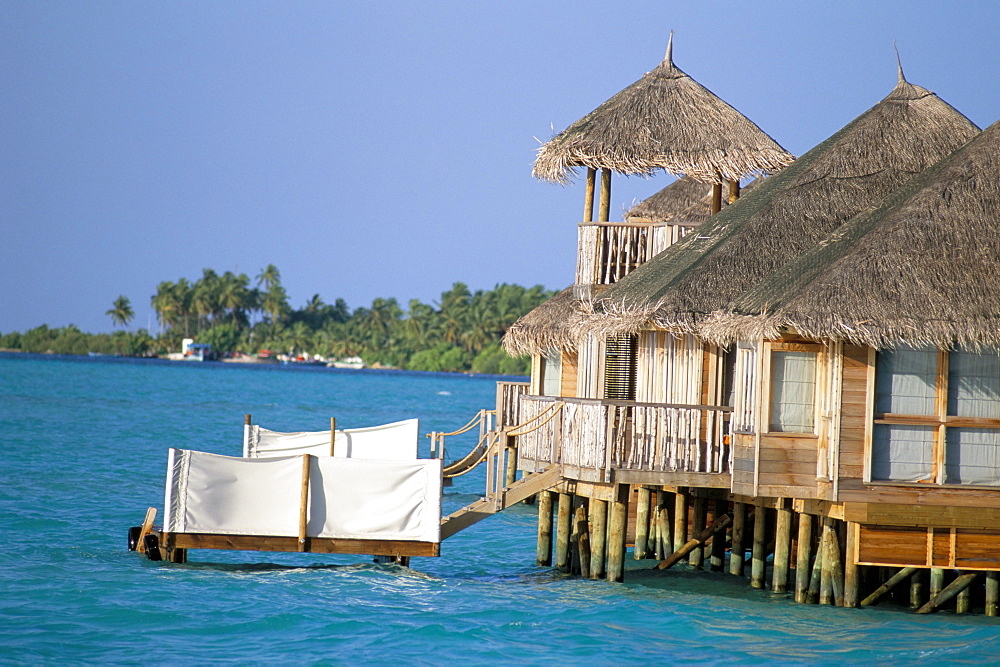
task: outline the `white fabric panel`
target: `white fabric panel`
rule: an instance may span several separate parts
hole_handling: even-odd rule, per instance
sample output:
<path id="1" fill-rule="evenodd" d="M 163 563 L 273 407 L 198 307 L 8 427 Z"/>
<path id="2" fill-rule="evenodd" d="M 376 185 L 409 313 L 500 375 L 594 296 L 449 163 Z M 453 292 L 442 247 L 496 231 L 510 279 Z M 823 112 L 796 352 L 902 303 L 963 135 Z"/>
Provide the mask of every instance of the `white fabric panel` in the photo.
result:
<path id="1" fill-rule="evenodd" d="M 817 354 L 813 352 L 785 351 L 773 351 L 771 358 L 772 382 L 771 391 L 770 432 L 781 432 L 813 433 L 815 429 L 814 420 L 814 411 L 816 380 L 816 366 Z"/>
<path id="2" fill-rule="evenodd" d="M 876 413 L 885 413 L 913 415 L 936 415 L 935 394 L 938 354 L 936 350 L 927 348 L 923 349 L 900 348 L 895 350 L 880 351 L 877 356 L 876 371 Z"/>
<path id="3" fill-rule="evenodd" d="M 406 540 L 440 542 L 442 463 L 439 459 L 397 461 L 326 458 L 312 459 L 308 535 L 328 538 Z"/>
<path id="4" fill-rule="evenodd" d="M 337 430 L 333 456 L 347 458 L 402 460 L 416 460 L 419 435 L 419 420 L 412 419 L 373 427 Z M 259 458 L 305 454 L 330 456 L 330 431 L 281 433 L 253 426 L 246 455 L 251 458 Z"/>
<path id="5" fill-rule="evenodd" d="M 164 526 L 169 532 L 297 537 L 299 526 L 303 456 L 250 459 L 171 449 L 169 456 Z M 310 462 L 307 536 L 313 537 L 440 542 L 442 463 L 439 459 L 403 461 L 313 457 Z"/>
<path id="6" fill-rule="evenodd" d="M 959 428 L 949 427 L 946 432 L 946 452 L 945 483 L 1000 486 L 1000 429 L 978 428 Z"/>
<path id="7" fill-rule="evenodd" d="M 948 415 L 983 418 L 1000 419 L 1000 356 L 996 350 L 988 350 L 982 353 L 978 353 L 957 349 L 949 354 Z"/>
<path id="8" fill-rule="evenodd" d="M 891 425 L 875 424 L 873 434 L 872 457 L 872 478 L 876 480 L 885 480 L 915 482 L 920 481 L 932 481 L 932 470 L 933 446 L 936 427 L 930 426 Z"/>
<path id="9" fill-rule="evenodd" d="M 297 537 L 302 469 L 302 457 L 290 457 L 267 459 L 245 459 L 185 450 L 170 449 L 164 526 L 168 532 L 289 536 Z"/>

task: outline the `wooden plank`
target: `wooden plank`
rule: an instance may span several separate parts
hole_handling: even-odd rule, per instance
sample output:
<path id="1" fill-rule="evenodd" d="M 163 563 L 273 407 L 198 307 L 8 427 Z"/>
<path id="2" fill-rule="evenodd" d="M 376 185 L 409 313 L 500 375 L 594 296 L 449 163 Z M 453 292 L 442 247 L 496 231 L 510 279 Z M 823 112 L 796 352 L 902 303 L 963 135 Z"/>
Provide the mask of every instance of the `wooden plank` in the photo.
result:
<path id="1" fill-rule="evenodd" d="M 931 506 L 915 504 L 867 503 L 844 502 L 844 516 L 847 520 L 865 524 L 892 526 L 986 529 L 1000 527 L 1000 508 L 944 506 Z"/>
<path id="2" fill-rule="evenodd" d="M 762 463 L 766 461 L 773 462 L 791 462 L 806 463 L 815 467 L 817 459 L 817 451 L 814 449 L 785 448 L 767 447 L 762 446 L 760 456 Z"/>
<path id="3" fill-rule="evenodd" d="M 141 526 L 136 546 L 136 550 L 140 553 L 146 553 L 145 540 L 145 536 L 152 531 L 157 511 L 156 507 L 149 507 L 145 515 L 144 520 Z"/>
<path id="4" fill-rule="evenodd" d="M 298 537 L 229 535 L 161 532 L 159 535 L 161 543 L 171 548 L 282 552 L 295 552 L 299 550 Z M 397 556 L 425 556 L 432 557 L 440 555 L 440 544 L 429 542 L 385 540 L 358 540 L 319 538 L 307 538 L 307 553 L 320 553 L 361 554 Z"/>
<path id="5" fill-rule="evenodd" d="M 672 472 L 653 472 L 617 469 L 612 471 L 612 482 L 620 484 L 635 484 L 677 486 L 694 486 L 708 488 L 729 488 L 731 484 L 731 476 L 727 473 L 697 473 L 680 471 Z"/>

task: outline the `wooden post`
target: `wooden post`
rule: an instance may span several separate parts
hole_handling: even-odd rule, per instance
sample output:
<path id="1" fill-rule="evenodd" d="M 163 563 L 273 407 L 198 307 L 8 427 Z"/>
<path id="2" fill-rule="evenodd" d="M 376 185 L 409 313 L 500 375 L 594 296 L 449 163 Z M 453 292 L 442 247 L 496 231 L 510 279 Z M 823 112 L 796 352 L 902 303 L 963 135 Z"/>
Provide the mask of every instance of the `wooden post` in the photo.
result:
<path id="1" fill-rule="evenodd" d="M 725 531 L 713 535 L 711 542 L 711 555 L 710 570 L 713 572 L 720 572 L 724 571 L 726 547 Z M 727 501 L 720 499 L 716 499 L 714 503 L 713 518 L 713 523 L 727 513 Z"/>
<path id="2" fill-rule="evenodd" d="M 136 551 L 139 553 L 146 553 L 145 538 L 147 534 L 151 533 L 157 512 L 156 507 L 148 507 L 136 541 Z M 167 507 L 165 511 L 170 510 Z"/>
<path id="3" fill-rule="evenodd" d="M 577 518 L 577 513 L 579 509 L 578 501 L 580 499 L 574 495 L 571 516 L 570 536 L 569 545 L 570 549 L 569 556 L 569 566 L 568 570 L 570 574 L 577 575 L 581 575 L 581 566 L 579 542 L 580 536 L 578 530 L 579 526 Z"/>
<path id="4" fill-rule="evenodd" d="M 823 524 L 822 541 L 820 549 L 823 553 L 823 559 L 821 572 L 820 595 L 819 604 L 824 605 L 834 605 L 833 576 L 834 560 L 831 546 L 834 534 L 832 522 L 834 520 L 828 517 L 823 517 Z"/>
<path id="5" fill-rule="evenodd" d="M 657 516 L 656 516 L 658 528 L 657 543 L 657 558 L 661 559 L 667 556 L 672 550 L 673 542 L 671 532 L 673 527 L 673 523 L 671 513 L 674 505 L 669 500 L 667 492 L 661 490 L 657 492 Z"/>
<path id="6" fill-rule="evenodd" d="M 562 570 L 568 570 L 570 564 L 569 559 L 569 546 L 571 527 L 572 495 L 564 493 L 558 493 L 558 500 L 556 526 L 555 567 Z"/>
<path id="7" fill-rule="evenodd" d="M 247 427 L 248 426 L 252 425 L 251 416 L 251 414 L 245 414 L 245 419 L 244 423 Z"/>
<path id="8" fill-rule="evenodd" d="M 507 435 L 505 432 L 503 436 L 506 441 L 506 452 L 505 487 L 511 487 L 516 481 L 517 461 L 516 437 Z"/>
<path id="9" fill-rule="evenodd" d="M 901 569 L 867 597 L 860 603 L 862 607 L 871 606 L 880 601 L 882 597 L 900 583 L 920 572 L 919 568 L 910 567 L 906 567 Z"/>
<path id="10" fill-rule="evenodd" d="M 777 512 L 775 547 L 773 563 L 772 590 L 777 593 L 786 593 L 788 588 L 791 541 L 792 511 L 786 507 L 787 499 L 779 499 L 780 506 Z"/>
<path id="11" fill-rule="evenodd" d="M 1000 572 L 996 571 L 988 571 L 986 574 L 985 597 L 985 615 L 993 617 L 998 616 L 998 603 L 1000 603 Z"/>
<path id="12" fill-rule="evenodd" d="M 745 555 L 744 538 L 744 534 L 746 518 L 746 504 L 735 501 L 733 509 L 733 520 L 731 534 L 731 544 L 729 570 L 730 574 L 738 576 L 744 576 Z"/>
<path id="13" fill-rule="evenodd" d="M 687 489 L 683 487 L 679 487 L 675 495 L 674 529 L 673 532 L 673 551 L 675 552 L 683 547 L 687 543 L 688 527 L 688 500 Z"/>
<path id="14" fill-rule="evenodd" d="M 797 538 L 796 557 L 795 601 L 799 603 L 806 603 L 810 576 L 810 563 L 812 536 L 812 527 L 813 519 L 812 515 L 801 513 L 799 517 L 799 522 Z"/>
<path id="15" fill-rule="evenodd" d="M 599 209 L 599 221 L 609 222 L 611 187 L 611 170 L 606 168 L 601 171 L 602 176 Z"/>
<path id="16" fill-rule="evenodd" d="M 307 551 L 307 534 L 308 512 L 309 487 L 311 454 L 304 454 L 303 458 L 301 482 L 299 522 L 298 541 L 298 549 L 301 553 Z"/>
<path id="17" fill-rule="evenodd" d="M 711 207 L 711 214 L 714 215 L 721 211 L 722 191 L 722 183 L 721 180 L 714 183 L 713 184 Z"/>
<path id="18" fill-rule="evenodd" d="M 659 563 L 655 569 L 667 569 L 671 567 L 695 549 L 703 545 L 717 533 L 725 530 L 731 521 L 731 517 L 727 514 L 723 514 L 714 521 L 712 525 L 704 529 L 673 554 Z"/>
<path id="19" fill-rule="evenodd" d="M 596 171 L 594 168 L 587 168 L 587 175 L 584 208 L 583 222 L 593 222 Z"/>
<path id="20" fill-rule="evenodd" d="M 930 613 L 958 594 L 963 591 L 970 585 L 977 575 L 975 572 L 961 574 L 915 613 L 922 614 Z"/>
<path id="21" fill-rule="evenodd" d="M 536 563 L 540 566 L 552 566 L 552 519 L 553 493 L 549 491 L 543 491 L 539 493 L 538 512 L 538 527 L 536 553 Z"/>
<path id="22" fill-rule="evenodd" d="M 820 536 L 816 544 L 816 552 L 810 576 L 809 588 L 807 594 L 806 602 L 810 604 L 814 604 L 818 603 L 820 594 L 824 553 L 822 534 L 822 530 L 820 527 Z"/>
<path id="23" fill-rule="evenodd" d="M 860 567 L 856 561 L 857 543 L 859 536 L 859 525 L 854 522 L 846 522 L 846 542 L 844 566 L 843 607 L 854 608 L 858 606 L 860 579 Z"/>
<path id="24" fill-rule="evenodd" d="M 649 532 L 650 524 L 650 504 L 651 496 L 650 491 L 647 487 L 641 486 L 637 490 L 637 496 L 634 559 L 639 560 L 647 558 Z"/>
<path id="25" fill-rule="evenodd" d="M 577 535 L 577 546 L 579 565 L 579 573 L 581 577 L 588 578 L 590 571 L 590 548 L 589 529 L 587 515 L 587 508 L 585 502 L 580 502 L 577 506 L 575 512 L 575 531 Z"/>
<path id="26" fill-rule="evenodd" d="M 765 585 L 766 553 L 766 507 L 758 506 L 755 510 L 752 551 L 751 556 L 751 587 L 757 589 L 763 589 Z"/>
<path id="27" fill-rule="evenodd" d="M 331 434 L 330 439 L 330 455 L 331 457 L 335 455 L 336 424 L 336 418 L 332 417 L 330 419 L 330 430 Z"/>
<path id="28" fill-rule="evenodd" d="M 930 572 L 930 597 L 933 598 L 940 594 L 944 587 L 944 579 L 945 573 L 943 568 L 932 568 Z"/>
<path id="29" fill-rule="evenodd" d="M 697 495 L 693 500 L 693 508 L 691 532 L 694 536 L 705 530 L 707 521 L 706 512 L 706 499 Z M 689 564 L 693 567 L 702 569 L 704 560 L 704 552 L 702 544 L 697 544 L 690 552 L 688 559 Z"/>
<path id="30" fill-rule="evenodd" d="M 741 194 L 740 181 L 738 180 L 729 180 L 729 191 L 728 202 L 730 205 L 736 203 Z"/>
<path id="31" fill-rule="evenodd" d="M 970 587 L 967 586 L 958 592 L 955 598 L 956 603 L 955 614 L 964 614 L 969 612 L 971 600 L 970 599 Z"/>
<path id="32" fill-rule="evenodd" d="M 618 485 L 617 499 L 610 504 L 609 533 L 607 548 L 608 553 L 606 578 L 610 582 L 620 582 L 624 580 L 624 563 L 628 508 L 628 501 L 629 489 L 628 485 Z"/>
<path id="33" fill-rule="evenodd" d="M 607 526 L 607 505 L 605 501 L 592 498 L 589 505 L 590 525 L 590 564 L 589 575 L 591 579 L 599 579 L 605 576 L 605 570 Z"/>
<path id="34" fill-rule="evenodd" d="M 923 580 L 924 570 L 914 568 L 915 570 L 910 576 L 910 585 L 909 589 L 910 595 L 910 608 L 918 608 L 923 604 L 924 592 L 924 582 Z"/>

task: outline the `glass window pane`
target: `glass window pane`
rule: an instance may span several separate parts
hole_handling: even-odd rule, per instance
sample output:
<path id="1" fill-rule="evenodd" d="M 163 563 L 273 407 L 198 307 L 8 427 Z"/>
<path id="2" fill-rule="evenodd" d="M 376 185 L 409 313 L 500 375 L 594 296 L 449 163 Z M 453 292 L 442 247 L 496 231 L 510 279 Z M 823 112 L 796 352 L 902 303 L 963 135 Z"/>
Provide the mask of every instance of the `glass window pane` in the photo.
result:
<path id="1" fill-rule="evenodd" d="M 922 415 L 935 415 L 935 393 L 937 358 L 937 351 L 933 349 L 921 349 L 901 348 L 896 350 L 881 351 L 877 353 L 876 370 L 876 412 L 883 413 Z"/>
<path id="2" fill-rule="evenodd" d="M 791 432 L 814 433 L 814 420 L 813 416 L 815 395 L 816 352 L 774 351 L 771 358 L 771 366 L 772 374 L 770 423 L 769 430 L 773 432 Z"/>
<path id="3" fill-rule="evenodd" d="M 959 349 L 949 353 L 948 407 L 948 415 L 1000 419 L 1000 355 L 997 350 L 988 350 L 981 353 L 972 352 Z"/>
<path id="4" fill-rule="evenodd" d="M 542 395 L 551 396 L 560 396 L 560 377 L 561 355 L 560 350 L 550 350 L 544 359 L 542 379 L 543 380 Z"/>
<path id="5" fill-rule="evenodd" d="M 910 481 L 932 481 L 932 463 L 935 426 L 907 426 L 876 424 L 873 433 L 872 460 L 872 480 Z"/>
<path id="6" fill-rule="evenodd" d="M 1000 485 L 1000 429 L 968 428 L 948 428 L 946 432 L 946 483 L 956 484 Z"/>

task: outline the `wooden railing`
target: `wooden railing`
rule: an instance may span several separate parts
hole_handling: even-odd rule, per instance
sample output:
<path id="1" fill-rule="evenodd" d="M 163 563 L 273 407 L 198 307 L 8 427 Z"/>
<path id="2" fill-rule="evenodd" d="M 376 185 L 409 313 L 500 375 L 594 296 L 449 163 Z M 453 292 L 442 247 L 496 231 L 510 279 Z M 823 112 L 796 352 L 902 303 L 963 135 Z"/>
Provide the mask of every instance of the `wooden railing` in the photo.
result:
<path id="1" fill-rule="evenodd" d="M 576 285 L 611 285 L 651 258 L 683 237 L 692 227 L 663 223 L 602 222 L 594 223 L 579 223 L 578 232 L 578 253 L 576 277 Z"/>
<path id="2" fill-rule="evenodd" d="M 528 392 L 531 383 L 523 382 L 513 382 L 499 381 L 497 385 L 496 410 L 496 429 L 516 426 L 522 423 L 520 416 L 520 397 Z"/>
<path id="3" fill-rule="evenodd" d="M 518 465 L 527 470 L 540 470 L 550 464 L 560 464 L 564 467 L 593 470 L 594 476 L 609 481 L 611 470 L 658 472 L 729 473 L 731 469 L 730 408 L 719 406 L 661 404 L 523 395 L 520 400 L 522 422 L 544 424 L 517 437 Z M 557 408 L 559 413 L 553 418 L 548 418 Z"/>

